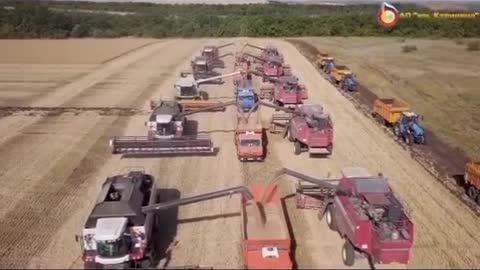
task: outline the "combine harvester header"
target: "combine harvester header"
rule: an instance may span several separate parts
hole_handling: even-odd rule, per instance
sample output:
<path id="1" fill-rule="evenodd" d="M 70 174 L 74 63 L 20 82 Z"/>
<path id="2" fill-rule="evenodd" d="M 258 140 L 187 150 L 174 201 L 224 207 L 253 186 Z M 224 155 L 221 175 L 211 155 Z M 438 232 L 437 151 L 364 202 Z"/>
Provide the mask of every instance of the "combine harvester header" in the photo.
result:
<path id="1" fill-rule="evenodd" d="M 148 128 L 148 132 L 147 136 L 118 136 L 110 140 L 110 144 L 113 154 L 189 154 L 214 153 L 213 143 L 208 135 L 186 135 L 184 131 L 187 122 L 186 116 L 191 114 L 216 110 L 236 103 L 234 101 L 189 111 L 184 111 L 181 105 L 176 101 L 162 101 L 153 111 L 146 125 Z"/>

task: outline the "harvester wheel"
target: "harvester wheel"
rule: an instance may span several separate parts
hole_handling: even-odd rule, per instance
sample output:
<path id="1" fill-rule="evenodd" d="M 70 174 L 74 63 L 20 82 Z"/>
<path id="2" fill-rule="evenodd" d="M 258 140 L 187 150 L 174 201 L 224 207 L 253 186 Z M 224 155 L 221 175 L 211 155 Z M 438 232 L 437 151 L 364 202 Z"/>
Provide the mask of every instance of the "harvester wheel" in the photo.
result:
<path id="1" fill-rule="evenodd" d="M 344 265 L 349 266 L 353 266 L 355 261 L 355 252 L 354 247 L 351 242 L 347 239 L 346 239 L 344 244 L 342 248 L 342 258 Z"/>
<path id="2" fill-rule="evenodd" d="M 477 200 L 478 201 L 477 199 L 479 198 L 478 193 L 478 191 L 476 187 L 472 185 L 470 185 L 467 190 L 467 194 L 469 198 L 473 200 Z"/>
<path id="3" fill-rule="evenodd" d="M 295 140 L 295 139 L 292 134 L 290 130 L 290 128 L 288 128 L 287 131 L 287 137 L 290 142 L 294 142 Z"/>
<path id="4" fill-rule="evenodd" d="M 326 222 L 329 228 L 334 231 L 337 231 L 337 226 L 334 217 L 334 208 L 333 204 L 329 204 L 327 207 L 325 215 L 326 215 L 325 220 L 326 218 Z"/>
<path id="5" fill-rule="evenodd" d="M 201 91 L 200 93 L 199 91 L 200 99 L 203 100 L 208 100 L 209 97 L 207 92 Z"/>
<path id="6" fill-rule="evenodd" d="M 300 142 L 296 141 L 295 140 L 294 147 L 294 154 L 296 155 L 300 155 L 301 153 L 301 146 Z"/>

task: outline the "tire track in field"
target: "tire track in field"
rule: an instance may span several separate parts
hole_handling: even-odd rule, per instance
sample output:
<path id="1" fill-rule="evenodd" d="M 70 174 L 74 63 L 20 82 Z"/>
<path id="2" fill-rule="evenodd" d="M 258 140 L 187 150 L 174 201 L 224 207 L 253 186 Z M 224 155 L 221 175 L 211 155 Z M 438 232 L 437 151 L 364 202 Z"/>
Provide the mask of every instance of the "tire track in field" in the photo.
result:
<path id="1" fill-rule="evenodd" d="M 78 144 L 81 150 L 74 150 L 70 153 L 69 164 L 57 163 L 50 172 L 36 183 L 32 190 L 31 195 L 21 199 L 13 210 L 9 211 L 0 222 L 1 229 L 0 238 L 3 244 L 0 248 L 0 267 L 4 268 L 19 267 L 24 268 L 31 259 L 41 252 L 62 225 L 82 202 L 85 195 L 78 193 L 78 187 L 95 181 L 88 177 L 94 173 L 112 156 L 107 142 L 110 137 L 122 133 L 128 122 L 129 118 L 113 117 L 103 117 L 98 122 L 92 133 L 88 134 Z M 134 97 L 128 97 L 130 106 L 140 106 L 146 102 L 145 98 L 151 95 L 157 89 L 147 86 Z M 194 43 L 187 47 L 176 48 L 183 51 L 183 56 L 194 48 Z M 157 84 L 166 78 L 161 76 L 152 82 Z M 165 59 L 167 62 L 175 59 L 176 55 L 171 55 L 174 59 Z"/>
<path id="2" fill-rule="evenodd" d="M 173 43 L 175 41 L 166 41 L 152 44 L 140 50 L 132 52 L 107 64 L 96 70 L 68 84 L 62 86 L 52 91 L 48 94 L 28 105 L 34 107 L 50 107 L 61 106 L 86 90 L 119 73 L 135 64 L 136 63 L 150 57 L 166 46 Z M 40 119 L 28 118 L 24 119 L 20 122 L 15 118 L 8 117 L 0 119 L 0 145 L 13 136 L 17 135 L 20 130 L 34 123 Z"/>

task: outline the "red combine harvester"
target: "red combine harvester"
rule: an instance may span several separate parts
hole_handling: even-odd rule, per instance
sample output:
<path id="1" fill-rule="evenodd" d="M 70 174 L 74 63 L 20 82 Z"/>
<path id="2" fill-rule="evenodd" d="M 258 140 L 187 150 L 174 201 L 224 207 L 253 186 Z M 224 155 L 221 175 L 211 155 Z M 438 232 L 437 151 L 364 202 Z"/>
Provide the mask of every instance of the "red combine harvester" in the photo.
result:
<path id="1" fill-rule="evenodd" d="M 298 208 L 312 208 L 319 209 L 319 219 L 325 217 L 328 226 L 339 234 L 345 241 L 342 250 L 342 258 L 345 265 L 350 266 L 354 265 L 355 253 L 364 254 L 374 264 L 390 264 L 395 263 L 408 264 L 411 258 L 411 254 L 414 241 L 415 227 L 412 221 L 406 213 L 402 205 L 396 197 L 387 180 L 380 174 L 373 176 L 363 167 L 347 167 L 342 169 L 342 177 L 338 179 L 318 179 L 286 169 L 279 170 L 277 176 L 284 174 L 292 176 L 302 180 L 297 184 L 296 201 Z M 302 181 L 311 183 L 303 185 Z"/>
<path id="2" fill-rule="evenodd" d="M 214 150 L 212 141 L 208 135 L 185 135 L 184 131 L 187 121 L 186 116 L 195 113 L 218 110 L 235 103 L 234 101 L 193 110 L 187 111 L 176 101 L 161 101 L 151 114 L 148 122 L 144 123 L 148 128 L 148 136 L 118 136 L 110 140 L 110 144 L 113 154 L 187 154 L 213 153 Z"/>
<path id="3" fill-rule="evenodd" d="M 294 76 L 282 76 L 279 78 L 274 78 L 268 79 L 274 84 L 263 85 L 260 89 L 260 93 L 259 98 L 263 99 L 267 99 L 271 101 L 275 104 L 279 106 L 290 107 L 295 107 L 298 105 L 303 103 L 303 100 L 308 98 L 307 90 L 305 86 L 298 83 L 298 79 Z"/>
<path id="4" fill-rule="evenodd" d="M 248 187 L 241 186 L 175 200 L 160 202 L 155 186 L 154 178 L 143 171 L 132 171 L 125 175 L 118 175 L 107 178 L 97 199 L 95 205 L 86 222 L 81 234 L 76 236 L 76 240 L 81 243 L 82 257 L 86 269 L 92 269 L 113 268 L 120 269 L 157 267 L 153 258 L 159 255 L 154 239 L 159 236 L 154 234 L 164 232 L 164 228 L 159 228 L 159 218 L 162 218 L 162 211 L 181 206 L 232 195 L 238 193 L 242 194 L 241 205 L 242 220 L 243 256 L 246 268 L 253 269 L 291 269 L 290 249 L 291 243 L 282 206 L 276 186 L 268 189 L 260 184 L 254 184 Z M 201 269 L 198 267 L 178 267 L 179 269 L 194 268 Z"/>
<path id="5" fill-rule="evenodd" d="M 265 58 L 270 56 L 274 56 L 278 57 L 282 64 L 284 60 L 283 57 L 283 56 L 275 46 L 269 45 L 263 48 L 263 47 L 258 46 L 247 43 L 246 43 L 242 49 L 242 50 L 247 47 L 251 47 L 262 51 L 262 53 L 260 55 L 261 58 Z"/>
<path id="6" fill-rule="evenodd" d="M 286 114 L 273 114 L 271 120 L 270 133 L 282 133 L 290 141 L 294 143 L 294 151 L 295 155 L 299 155 L 302 151 L 308 151 L 312 155 L 316 154 L 327 155 L 332 155 L 333 151 L 334 131 L 333 123 L 329 115 L 325 113 L 322 106 L 317 104 L 301 105 L 293 110 L 261 102 L 263 105 L 287 112 Z"/>
<path id="7" fill-rule="evenodd" d="M 213 68 L 225 68 L 225 64 L 224 61 L 217 57 L 219 57 L 220 56 L 219 51 L 221 49 L 235 44 L 233 43 L 227 43 L 229 44 L 224 44 L 220 46 L 216 46 L 210 45 L 204 46 L 201 52 L 201 56 L 211 61 L 210 62 Z"/>
<path id="8" fill-rule="evenodd" d="M 248 53 L 244 53 L 244 55 L 249 56 L 261 62 L 263 64 L 260 66 L 255 66 L 255 70 L 262 73 L 263 82 L 267 82 L 273 78 L 278 78 L 282 76 L 287 76 L 291 75 L 290 66 L 282 63 L 283 61 L 277 56 L 268 56 L 264 58 L 253 55 Z"/>

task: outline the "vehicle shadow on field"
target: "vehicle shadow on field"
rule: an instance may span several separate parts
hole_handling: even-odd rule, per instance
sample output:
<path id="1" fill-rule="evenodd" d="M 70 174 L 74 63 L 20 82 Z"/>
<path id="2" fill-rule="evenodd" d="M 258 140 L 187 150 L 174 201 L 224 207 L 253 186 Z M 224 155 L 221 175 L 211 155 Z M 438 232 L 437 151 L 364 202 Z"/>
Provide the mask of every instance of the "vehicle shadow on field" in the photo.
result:
<path id="1" fill-rule="evenodd" d="M 286 202 L 286 200 L 291 199 L 289 198 L 295 197 L 295 194 L 290 194 L 281 198 L 282 210 L 284 213 L 287 227 L 291 241 L 291 252 L 290 257 L 291 255 L 293 269 L 298 269 L 298 265 L 295 259 L 296 249 L 296 242 L 294 233 L 290 217 L 288 213 Z"/>
<path id="2" fill-rule="evenodd" d="M 178 205 L 169 209 L 158 212 L 155 216 L 155 223 L 152 235 L 152 239 L 154 247 L 154 251 L 152 255 L 152 265 L 155 269 L 157 266 L 164 267 L 168 266 L 171 258 L 171 252 L 175 247 L 177 243 L 175 238 L 176 238 L 178 222 Z M 180 198 L 180 191 L 176 189 L 157 189 L 157 201 L 160 203 L 175 200 Z"/>

